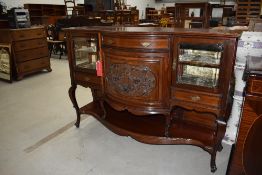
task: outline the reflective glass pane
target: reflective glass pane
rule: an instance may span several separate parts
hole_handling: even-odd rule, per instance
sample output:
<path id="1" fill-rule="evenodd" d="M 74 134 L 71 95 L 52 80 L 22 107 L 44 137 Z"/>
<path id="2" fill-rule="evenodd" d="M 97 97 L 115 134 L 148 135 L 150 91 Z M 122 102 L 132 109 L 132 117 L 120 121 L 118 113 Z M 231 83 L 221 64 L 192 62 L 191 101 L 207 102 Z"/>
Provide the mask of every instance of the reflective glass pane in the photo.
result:
<path id="1" fill-rule="evenodd" d="M 75 38 L 74 41 L 74 51 L 76 64 L 76 68 L 87 69 L 96 69 L 96 62 L 98 61 L 99 57 L 98 58 L 97 43 L 97 37 L 89 37 L 85 38 Z"/>
<path id="2" fill-rule="evenodd" d="M 223 53 L 223 44 L 201 44 L 181 43 L 179 49 L 178 62 L 177 79 L 177 83 L 182 84 L 187 84 L 207 87 L 212 88 L 217 87 L 218 84 L 220 64 Z"/>
<path id="3" fill-rule="evenodd" d="M 203 86 L 211 88 L 216 87 L 218 84 L 219 73 L 219 69 L 215 68 L 202 67 L 187 65 L 182 65 L 179 67 L 179 71 L 180 73 L 177 78 L 177 83 L 184 84 L 188 84 L 192 85 Z"/>

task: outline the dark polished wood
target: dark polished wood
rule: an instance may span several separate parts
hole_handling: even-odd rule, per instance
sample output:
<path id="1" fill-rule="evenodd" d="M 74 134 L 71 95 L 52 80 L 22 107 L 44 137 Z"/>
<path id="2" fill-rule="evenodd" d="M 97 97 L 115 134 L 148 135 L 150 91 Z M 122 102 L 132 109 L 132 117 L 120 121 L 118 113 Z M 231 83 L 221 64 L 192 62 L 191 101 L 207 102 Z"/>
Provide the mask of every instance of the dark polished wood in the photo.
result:
<path id="1" fill-rule="evenodd" d="M 95 117 L 111 130 L 120 135 L 129 136 L 143 143 L 156 144 L 186 144 L 198 146 L 211 154 L 210 166 L 212 172 L 216 171 L 216 166 L 215 161 L 217 152 L 222 150 L 221 140 L 224 136 L 232 100 L 232 95 L 230 92 L 233 86 L 230 83 L 232 79 L 237 40 L 238 36 L 234 34 L 222 33 L 206 29 L 199 30 L 151 27 L 77 27 L 64 30 L 67 32 L 69 62 L 71 81 L 71 87 L 69 91 L 69 95 L 77 113 L 77 119 L 76 126 L 79 127 L 81 114 L 89 114 Z M 179 68 L 180 64 L 186 64 L 195 66 L 214 67 L 220 71 L 218 82 L 218 86 L 211 88 L 176 83 L 176 76 L 179 72 Z M 103 71 L 103 77 L 96 76 L 95 70 L 81 69 L 76 66 L 75 49 L 74 44 L 79 37 L 86 38 L 97 35 L 97 52 L 102 63 Z M 223 47 L 223 53 L 220 64 L 214 65 L 205 64 L 194 62 L 178 62 L 179 54 L 179 48 L 181 43 L 190 43 L 194 45 L 214 45 Z M 75 92 L 77 85 L 91 88 L 94 101 L 80 108 L 79 109 L 75 95 Z"/>
<path id="2" fill-rule="evenodd" d="M 50 60 L 47 43 L 45 28 L 43 27 L 33 27 L 35 28 L 13 29 L 6 29 L 0 30 L 1 34 L 0 38 L 0 42 L 11 43 L 12 47 L 13 59 L 13 66 L 14 74 L 18 80 L 21 80 L 24 76 L 32 73 L 41 71 L 45 69 L 50 72 L 51 71 Z"/>
<path id="3" fill-rule="evenodd" d="M 211 18 L 211 5 L 210 3 L 206 3 L 202 2 L 204 3 L 176 3 L 175 6 L 175 27 L 180 27 L 184 28 L 185 26 L 185 21 L 188 20 L 196 22 L 201 22 L 201 28 L 209 28 L 209 21 Z M 194 15 L 190 14 L 189 13 L 189 9 L 195 9 L 193 8 L 200 9 L 200 17 L 195 17 Z"/>
<path id="4" fill-rule="evenodd" d="M 30 16 L 30 20 L 32 25 L 46 25 L 55 24 L 57 20 L 57 19 L 64 18 L 66 15 L 66 10 L 65 5 L 46 4 L 34 4 L 28 3 L 30 4 L 24 4 L 24 8 L 27 9 L 28 9 Z"/>
<path id="5" fill-rule="evenodd" d="M 238 135 L 235 147 L 233 151 L 232 150 L 231 160 L 229 164 L 228 175 L 239 175 L 245 174 L 244 166 L 243 162 L 248 162 L 246 161 L 254 162 L 254 160 L 261 160 L 261 154 L 252 154 L 251 158 L 249 154 L 244 152 L 244 147 L 250 145 L 249 141 L 250 142 L 254 142 L 254 147 L 253 153 L 259 153 L 259 148 L 261 151 L 261 147 L 257 147 L 262 144 L 261 137 L 256 141 L 257 137 L 253 136 L 250 132 L 252 132 L 252 128 L 256 120 L 262 117 L 262 66 L 261 68 L 262 58 L 260 57 L 250 57 L 247 61 L 247 67 L 245 73 L 246 80 L 247 82 L 245 95 L 245 99 L 243 107 L 243 111 Z M 254 164 L 253 169 L 257 169 L 256 175 L 262 174 L 261 173 L 262 161 L 261 161 L 259 166 Z M 250 160 L 244 160 L 243 155 L 246 154 L 245 158 L 250 158 Z M 262 128 L 260 128 L 258 132 L 262 133 Z M 250 167 L 247 168 L 250 169 Z M 254 174 L 249 174 L 252 175 Z"/>

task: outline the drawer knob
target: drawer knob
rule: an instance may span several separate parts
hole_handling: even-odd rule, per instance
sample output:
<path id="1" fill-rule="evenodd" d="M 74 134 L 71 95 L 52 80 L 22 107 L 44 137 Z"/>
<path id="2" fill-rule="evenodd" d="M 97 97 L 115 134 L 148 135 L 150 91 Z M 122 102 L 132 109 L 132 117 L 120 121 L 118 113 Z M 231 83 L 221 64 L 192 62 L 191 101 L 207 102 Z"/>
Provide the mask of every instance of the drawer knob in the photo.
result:
<path id="1" fill-rule="evenodd" d="M 200 100 L 201 98 L 198 96 L 192 96 L 190 97 L 193 102 L 196 102 Z"/>
<path id="2" fill-rule="evenodd" d="M 152 44 L 148 42 L 142 42 L 141 45 L 146 48 L 150 46 Z"/>

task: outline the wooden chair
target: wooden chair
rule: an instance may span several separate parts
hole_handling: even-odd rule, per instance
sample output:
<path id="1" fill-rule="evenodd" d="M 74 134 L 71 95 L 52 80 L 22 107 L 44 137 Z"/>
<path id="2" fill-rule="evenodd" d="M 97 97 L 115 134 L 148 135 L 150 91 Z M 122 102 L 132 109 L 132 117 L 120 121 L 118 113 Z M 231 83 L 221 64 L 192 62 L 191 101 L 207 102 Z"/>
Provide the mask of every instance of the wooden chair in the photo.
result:
<path id="1" fill-rule="evenodd" d="M 66 53 L 66 43 L 64 37 L 64 33 L 57 31 L 55 26 L 53 25 L 48 25 L 47 28 L 47 38 L 49 53 L 50 58 L 52 53 L 57 54 L 58 50 L 60 55 L 59 59 L 61 59 L 61 55 L 62 57 L 63 53 Z"/>
<path id="2" fill-rule="evenodd" d="M 246 175 L 260 175 L 262 172 L 262 116 L 259 116 L 254 122 L 252 126 L 249 131 L 244 144 L 243 153 L 243 162 L 244 168 Z"/>

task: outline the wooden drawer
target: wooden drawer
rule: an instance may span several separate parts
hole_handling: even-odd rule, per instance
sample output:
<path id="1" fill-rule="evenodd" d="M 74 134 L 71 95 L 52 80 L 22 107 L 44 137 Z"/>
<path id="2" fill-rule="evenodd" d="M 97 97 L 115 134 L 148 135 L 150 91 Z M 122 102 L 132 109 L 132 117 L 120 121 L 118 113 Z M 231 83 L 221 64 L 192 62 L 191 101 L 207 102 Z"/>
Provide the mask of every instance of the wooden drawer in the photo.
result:
<path id="1" fill-rule="evenodd" d="M 17 65 L 17 68 L 19 73 L 30 72 L 35 70 L 39 70 L 41 68 L 49 68 L 50 66 L 50 61 L 49 57 L 45 57 L 43 58 L 38 59 L 34 60 L 31 60 L 26 62 L 20 63 Z"/>
<path id="2" fill-rule="evenodd" d="M 261 80 L 255 79 L 251 80 L 250 87 L 249 86 L 248 90 L 250 93 L 262 95 L 262 77 Z"/>
<path id="3" fill-rule="evenodd" d="M 101 78 L 95 75 L 91 75 L 90 73 L 76 72 L 75 73 L 75 81 L 78 82 L 87 83 L 96 85 L 100 85 L 101 83 Z"/>
<path id="4" fill-rule="evenodd" d="M 104 36 L 103 39 L 103 44 L 109 46 L 119 47 L 124 48 L 128 48 L 147 49 L 168 49 L 169 47 L 169 39 L 166 37 L 161 38 L 147 37 L 148 38 L 131 36 L 129 37 L 118 37 Z"/>
<path id="5" fill-rule="evenodd" d="M 30 60 L 37 59 L 35 58 L 47 57 L 49 53 L 48 54 L 48 50 L 47 46 L 45 47 L 37 48 L 25 50 L 18 52 L 16 54 L 15 58 L 17 62 L 22 62 Z"/>
<path id="6" fill-rule="evenodd" d="M 178 100 L 181 100 L 186 102 L 195 103 L 207 106 L 218 107 L 219 107 L 220 103 L 221 100 L 219 96 L 214 96 L 214 94 L 209 94 L 211 95 L 190 91 L 176 90 L 172 92 L 172 97 Z"/>
<path id="7" fill-rule="evenodd" d="M 30 29 L 20 30 L 16 30 L 12 32 L 12 36 L 15 41 L 23 40 L 32 39 L 38 38 L 42 38 L 46 37 L 45 31 L 44 28 L 39 28 L 35 29 Z"/>
<path id="8" fill-rule="evenodd" d="M 42 47 L 47 46 L 47 42 L 46 38 L 38 38 L 40 39 L 35 39 L 22 41 L 18 41 L 14 43 L 14 47 L 15 51 L 19 51 L 28 49 Z"/>

